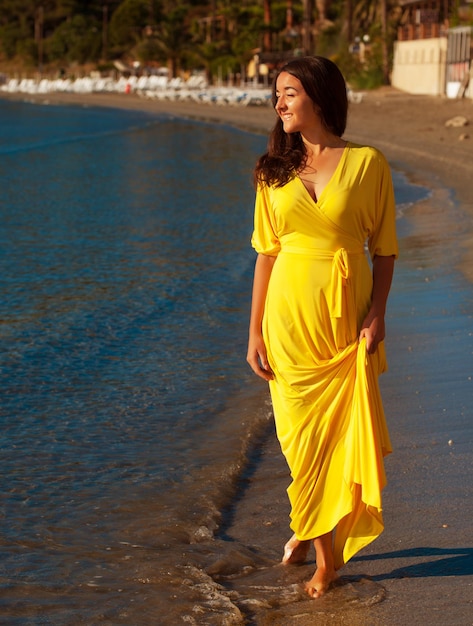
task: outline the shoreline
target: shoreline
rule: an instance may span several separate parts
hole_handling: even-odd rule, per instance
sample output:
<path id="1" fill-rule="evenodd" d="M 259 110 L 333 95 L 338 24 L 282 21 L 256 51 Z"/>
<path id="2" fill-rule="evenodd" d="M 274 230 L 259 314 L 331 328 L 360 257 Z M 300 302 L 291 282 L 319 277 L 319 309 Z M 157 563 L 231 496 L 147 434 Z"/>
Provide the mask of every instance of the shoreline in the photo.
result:
<path id="1" fill-rule="evenodd" d="M 463 99 L 457 100 L 431 96 L 418 96 L 404 93 L 391 88 L 381 88 L 372 92 L 365 93 L 361 104 L 350 103 L 347 128 L 345 136 L 356 143 L 366 142 L 380 149 L 392 164 L 402 169 L 412 169 L 419 178 L 438 179 L 446 187 L 453 188 L 462 202 L 473 207 L 469 180 L 465 180 L 465 175 L 473 171 L 471 160 L 473 156 L 473 101 Z M 150 99 L 134 94 L 104 93 L 66 93 L 28 94 L 0 92 L 0 99 L 51 105 L 93 106 L 134 110 L 220 124 L 227 124 L 248 131 L 264 134 L 269 132 L 275 119 L 274 110 L 269 106 L 252 106 L 222 105 L 184 101 Z M 446 127 L 445 122 L 456 116 L 465 116 L 468 125 L 460 127 Z"/>
<path id="2" fill-rule="evenodd" d="M 368 94 L 362 103 L 351 105 L 347 138 L 379 147 L 393 167 L 405 173 L 408 179 L 431 189 L 431 196 L 408 209 L 409 234 L 403 240 L 395 287 L 388 314 L 388 357 L 391 370 L 380 380 L 395 452 L 387 460 L 388 487 L 385 493 L 385 532 L 340 572 L 346 584 L 319 601 L 305 599 L 257 611 L 250 623 L 257 626 L 297 624 L 303 626 L 348 624 L 352 626 L 399 626 L 416 622 L 442 626 L 471 626 L 472 581 L 473 571 L 469 518 L 473 515 L 471 489 L 464 479 L 471 466 L 471 426 L 459 429 L 459 415 L 451 408 L 455 401 L 471 412 L 471 333 L 471 318 L 462 310 L 448 311 L 449 299 L 458 295 L 457 269 L 473 282 L 473 206 L 469 173 L 472 168 L 473 138 L 458 139 L 471 128 L 445 128 L 445 122 L 456 115 L 464 115 L 473 123 L 473 103 L 412 96 L 389 90 Z M 277 562 L 288 533 L 289 508 L 285 491 L 290 479 L 274 434 L 261 447 L 251 469 L 251 478 L 234 504 L 225 536 Z M 9 99 L 49 104 L 123 108 L 214 123 L 231 125 L 251 132 L 268 133 L 275 115 L 269 107 L 245 108 L 184 103 L 148 101 L 135 95 L 71 94 L 25 97 L 21 93 Z M 251 575 L 227 584 L 228 591 L 243 589 L 241 596 L 250 595 Z M 301 568 L 289 567 L 287 576 L 297 581 L 307 579 L 313 564 Z M 430 316 L 433 308 L 437 316 L 443 316 L 441 332 Z M 271 582 L 256 577 L 255 584 Z"/>
<path id="3" fill-rule="evenodd" d="M 361 103 L 350 103 L 347 128 L 344 137 L 356 143 L 365 143 L 375 146 L 383 152 L 392 167 L 404 173 L 411 182 L 435 190 L 450 190 L 454 202 L 459 205 L 463 213 L 461 233 L 456 230 L 463 256 L 457 268 L 473 283 L 473 198 L 471 176 L 473 172 L 473 101 L 462 99 L 456 100 L 439 97 L 407 94 L 386 86 L 372 92 L 365 92 Z M 91 107 L 119 108 L 216 124 L 225 124 L 247 131 L 267 136 L 275 120 L 275 114 L 271 106 L 253 106 L 221 105 L 183 101 L 149 99 L 133 93 L 68 93 L 28 94 L 0 92 L 0 99 L 27 102 L 45 105 L 69 105 Z M 445 122 L 457 116 L 466 118 L 468 125 L 460 127 L 447 127 Z"/>

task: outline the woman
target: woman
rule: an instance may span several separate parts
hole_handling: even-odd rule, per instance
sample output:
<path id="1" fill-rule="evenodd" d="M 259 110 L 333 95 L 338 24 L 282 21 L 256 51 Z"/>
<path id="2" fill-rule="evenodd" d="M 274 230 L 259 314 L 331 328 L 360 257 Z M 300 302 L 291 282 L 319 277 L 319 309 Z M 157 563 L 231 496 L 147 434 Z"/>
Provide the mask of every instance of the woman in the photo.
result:
<path id="1" fill-rule="evenodd" d="M 335 63 L 319 56 L 292 60 L 279 71 L 273 87 L 273 102 L 278 118 L 269 140 L 268 150 L 258 161 L 255 170 L 257 189 L 252 245 L 258 253 L 255 269 L 247 360 L 256 374 L 269 382 L 278 439 L 291 471 L 292 482 L 288 490 L 291 507 L 291 528 L 294 534 L 285 547 L 283 563 L 304 563 L 313 542 L 316 553 L 316 570 L 305 589 L 314 599 L 324 594 L 337 579 L 337 569 L 382 532 L 381 491 L 385 483 L 383 456 L 391 451 L 378 385 L 378 375 L 386 368 L 384 346 L 386 305 L 398 250 L 395 231 L 395 207 L 390 170 L 382 154 L 373 148 L 356 145 L 343 139 L 348 108 L 345 82 Z M 372 261 L 367 259 L 366 244 Z"/>

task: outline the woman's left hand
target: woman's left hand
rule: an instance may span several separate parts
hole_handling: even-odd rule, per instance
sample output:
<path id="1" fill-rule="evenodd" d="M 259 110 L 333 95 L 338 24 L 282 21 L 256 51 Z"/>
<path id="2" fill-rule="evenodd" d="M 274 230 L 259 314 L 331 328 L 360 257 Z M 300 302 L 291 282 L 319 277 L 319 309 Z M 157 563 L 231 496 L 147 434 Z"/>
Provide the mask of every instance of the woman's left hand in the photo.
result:
<path id="1" fill-rule="evenodd" d="M 371 305 L 370 309 L 362 324 L 359 336 L 359 340 L 366 338 L 366 346 L 368 354 L 373 354 L 376 350 L 380 342 L 384 340 L 385 336 L 385 315 L 386 305 L 391 284 L 394 266 L 395 256 L 375 256 L 373 260 L 373 285 Z"/>
<path id="2" fill-rule="evenodd" d="M 363 322 L 359 336 L 359 342 L 364 338 L 366 339 L 366 347 L 368 354 L 373 354 L 376 350 L 380 342 L 384 340 L 385 336 L 385 328 L 384 315 L 380 315 L 375 311 L 370 311 Z"/>

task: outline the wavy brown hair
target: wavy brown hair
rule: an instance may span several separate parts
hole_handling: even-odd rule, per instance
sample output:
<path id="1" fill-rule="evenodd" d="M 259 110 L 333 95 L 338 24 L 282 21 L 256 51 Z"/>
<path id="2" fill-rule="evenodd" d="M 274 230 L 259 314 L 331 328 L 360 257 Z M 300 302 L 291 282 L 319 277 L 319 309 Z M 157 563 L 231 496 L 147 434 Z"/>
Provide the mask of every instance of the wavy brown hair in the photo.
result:
<path id="1" fill-rule="evenodd" d="M 314 103 L 319 113 L 322 123 L 327 130 L 337 136 L 341 137 L 345 131 L 347 119 L 348 105 L 346 84 L 342 74 L 335 63 L 324 57 L 317 56 L 293 59 L 284 65 L 278 72 L 274 80 L 272 88 L 272 101 L 274 108 L 277 102 L 276 89 L 277 79 L 282 72 L 286 72 L 292 75 L 300 81 L 305 91 Z M 264 184 L 282 186 L 304 168 L 307 158 L 306 150 L 300 132 L 285 133 L 282 121 L 279 116 L 269 136 L 268 151 L 258 159 L 254 171 L 255 184 Z"/>

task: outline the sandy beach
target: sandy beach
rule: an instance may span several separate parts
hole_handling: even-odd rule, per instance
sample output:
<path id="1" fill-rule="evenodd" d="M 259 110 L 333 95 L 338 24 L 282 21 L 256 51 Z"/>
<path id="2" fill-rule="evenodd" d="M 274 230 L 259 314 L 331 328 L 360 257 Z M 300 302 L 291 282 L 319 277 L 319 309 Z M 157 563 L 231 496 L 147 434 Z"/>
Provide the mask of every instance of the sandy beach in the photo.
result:
<path id="1" fill-rule="evenodd" d="M 383 396 L 395 453 L 385 461 L 389 483 L 385 493 L 385 533 L 342 570 L 342 584 L 320 600 L 302 599 L 255 610 L 250 622 L 259 626 L 325 625 L 402 626 L 409 624 L 473 626 L 473 553 L 471 522 L 473 517 L 471 408 L 473 397 L 473 190 L 473 101 L 407 95 L 387 87 L 367 94 L 361 103 L 351 105 L 346 137 L 355 142 L 368 143 L 381 149 L 393 167 L 405 173 L 409 180 L 432 190 L 429 198 L 409 209 L 389 310 L 387 347 L 390 370 L 382 379 Z M 250 548 L 257 554 L 277 561 L 288 535 L 287 469 L 273 432 L 255 454 L 239 497 L 225 522 L 225 536 Z M 46 103 L 127 108 L 237 126 L 258 133 L 267 133 L 274 121 L 274 112 L 268 107 L 217 106 L 150 100 L 131 94 L 50 94 L 46 96 L 2 96 Z M 314 563 L 301 567 L 273 568 L 274 574 L 294 585 L 310 577 Z M 262 580 L 252 575 L 226 583 L 230 591 L 263 584 Z M 464 116 L 470 124 L 459 127 L 445 125 L 456 116 Z"/>

